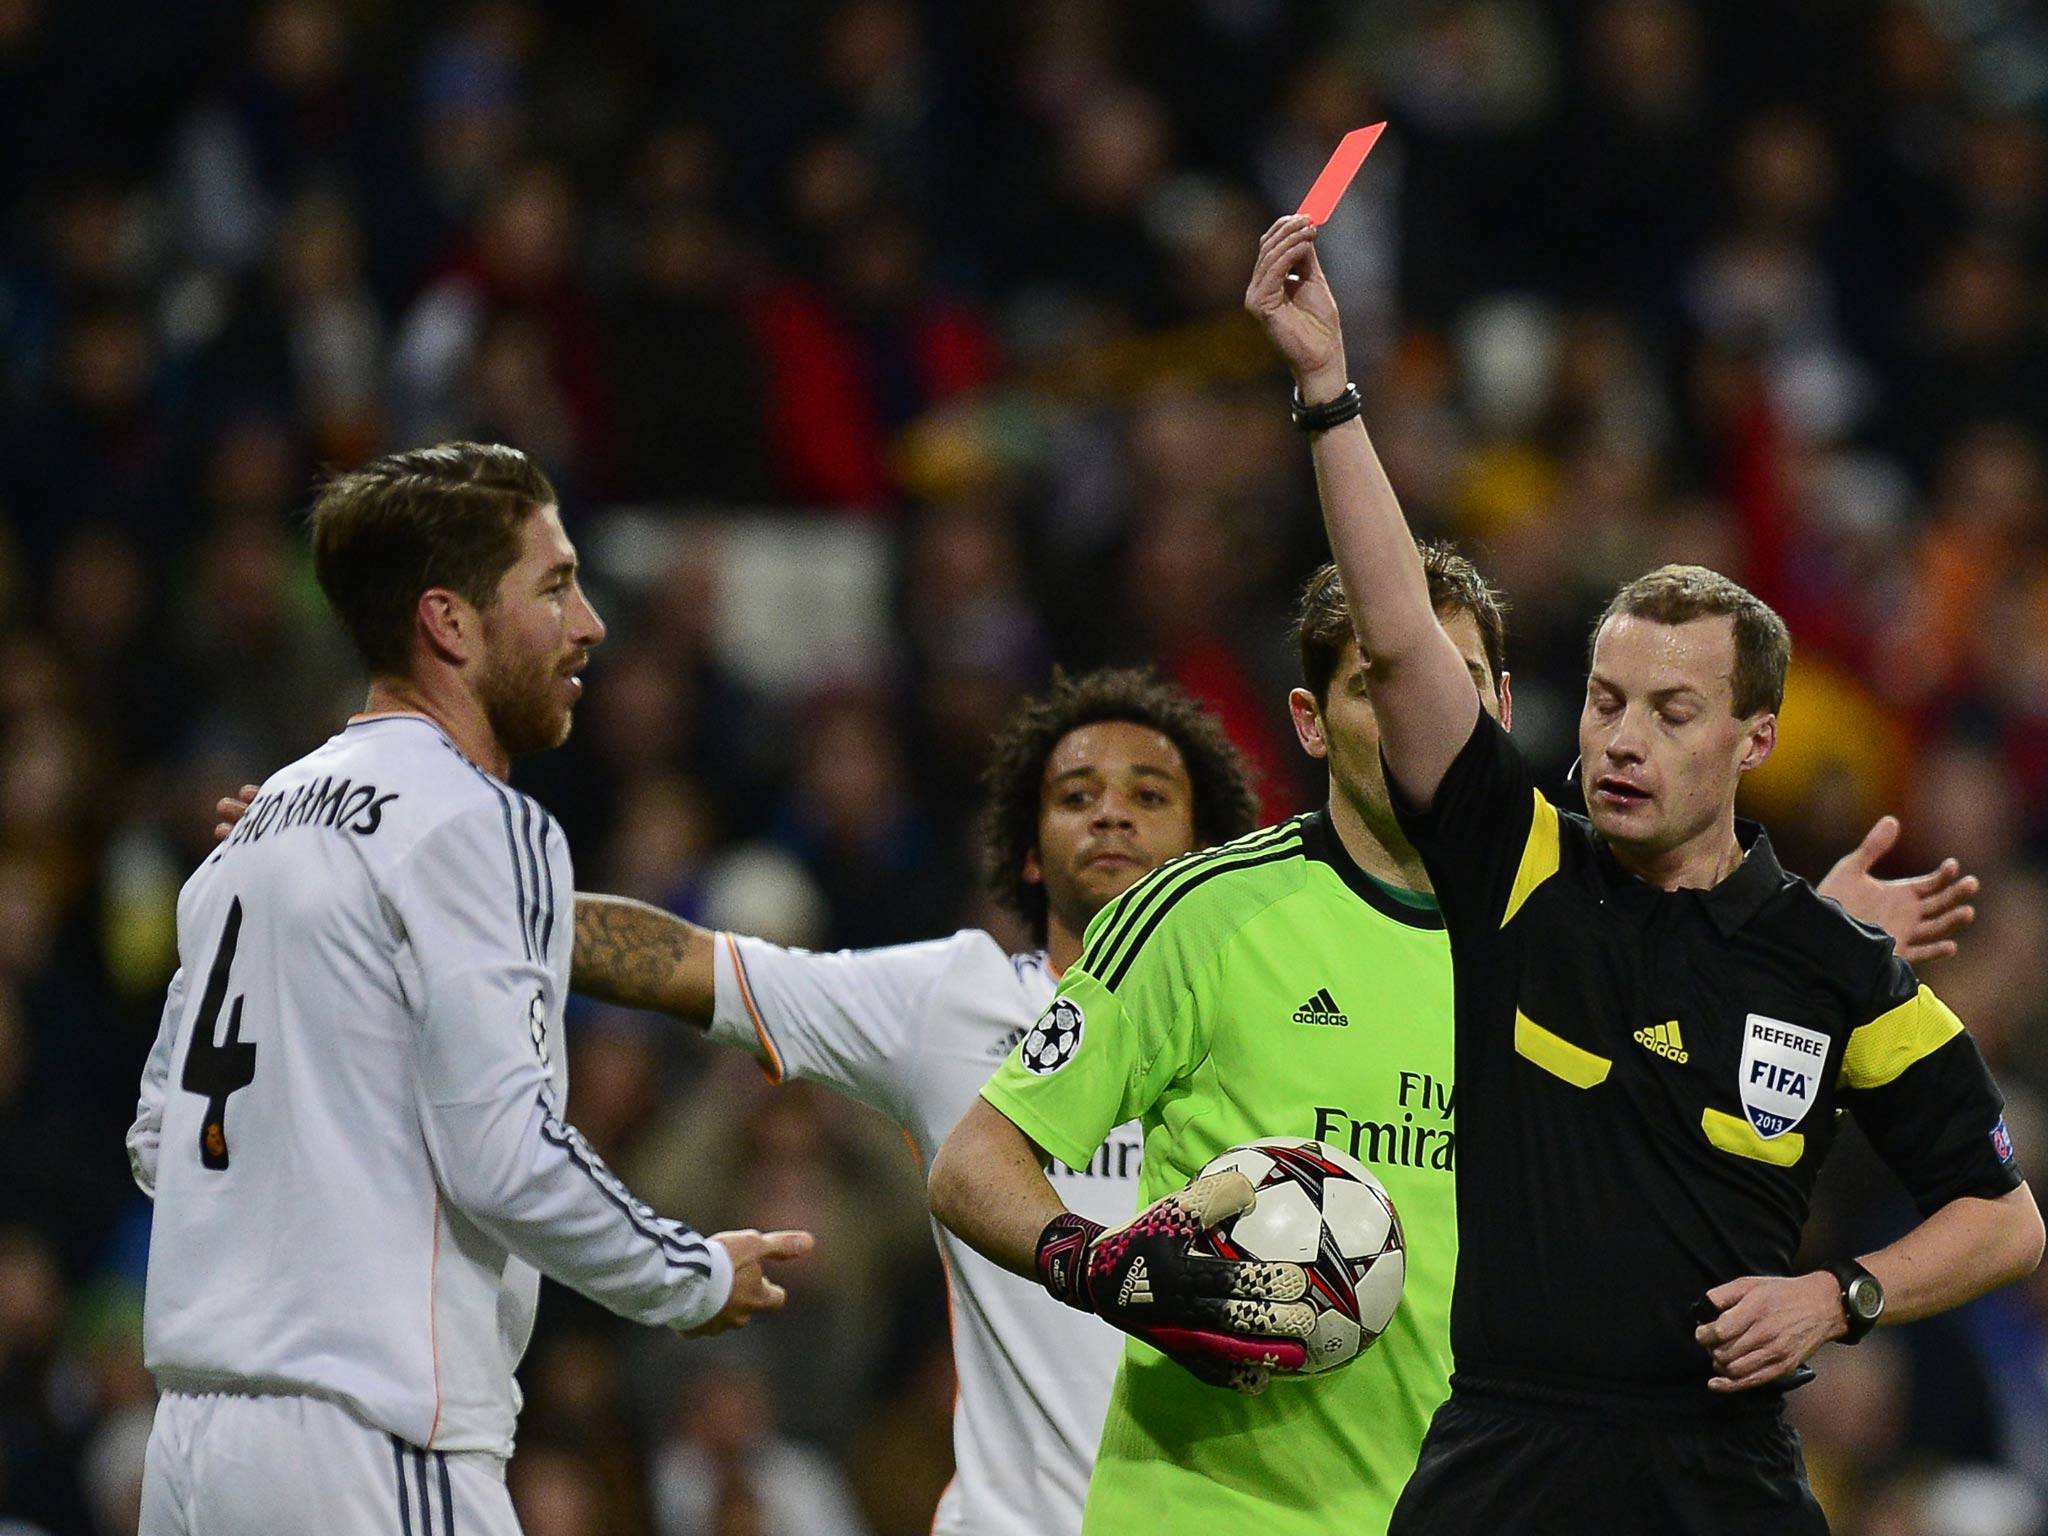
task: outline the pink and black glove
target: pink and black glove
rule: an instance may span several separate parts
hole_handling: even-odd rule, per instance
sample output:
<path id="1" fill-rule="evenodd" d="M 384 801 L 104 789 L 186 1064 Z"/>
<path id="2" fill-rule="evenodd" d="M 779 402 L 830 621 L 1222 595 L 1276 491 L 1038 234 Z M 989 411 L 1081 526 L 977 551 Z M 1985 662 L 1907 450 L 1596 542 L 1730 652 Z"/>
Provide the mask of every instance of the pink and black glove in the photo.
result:
<path id="1" fill-rule="evenodd" d="M 1255 1195 L 1248 1179 L 1233 1170 L 1205 1177 L 1151 1205 L 1127 1224 L 1111 1229 L 1070 1212 L 1053 1219 L 1038 1239 L 1035 1264 L 1040 1281 L 1053 1296 L 1151 1344 L 1206 1382 L 1253 1394 L 1263 1390 L 1273 1369 L 1296 1370 L 1306 1361 L 1303 1342 L 1315 1323 L 1304 1270 L 1292 1263 L 1227 1260 L 1193 1250 L 1197 1234 L 1252 1207 Z"/>

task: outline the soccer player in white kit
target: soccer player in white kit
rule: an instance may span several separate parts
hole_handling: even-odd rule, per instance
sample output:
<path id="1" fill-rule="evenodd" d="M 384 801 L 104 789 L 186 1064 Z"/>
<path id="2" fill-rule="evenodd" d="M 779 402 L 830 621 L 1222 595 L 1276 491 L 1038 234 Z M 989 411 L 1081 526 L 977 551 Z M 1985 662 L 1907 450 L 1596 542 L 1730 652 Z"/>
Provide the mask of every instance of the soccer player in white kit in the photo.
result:
<path id="1" fill-rule="evenodd" d="M 514 449 L 455 444 L 394 455 L 328 482 L 312 514 L 316 571 L 373 677 L 366 709 L 338 735 L 264 784 L 248 814 L 185 885 L 178 904 L 179 959 L 127 1142 L 137 1181 L 156 1201 L 145 1305 L 145 1357 L 163 1392 L 146 1458 L 141 1536 L 275 1536 L 279 1532 L 507 1536 L 519 1529 L 503 1480 L 520 1402 L 513 1372 L 530 1335 L 541 1272 L 640 1322 L 711 1333 L 783 1301 L 762 1264 L 807 1250 L 809 1234 L 740 1232 L 706 1238 L 636 1201 L 562 1117 L 568 1077 L 559 1038 L 572 940 L 570 851 L 551 817 L 505 783 L 511 758 L 564 740 L 588 651 L 603 638 L 545 476 Z"/>

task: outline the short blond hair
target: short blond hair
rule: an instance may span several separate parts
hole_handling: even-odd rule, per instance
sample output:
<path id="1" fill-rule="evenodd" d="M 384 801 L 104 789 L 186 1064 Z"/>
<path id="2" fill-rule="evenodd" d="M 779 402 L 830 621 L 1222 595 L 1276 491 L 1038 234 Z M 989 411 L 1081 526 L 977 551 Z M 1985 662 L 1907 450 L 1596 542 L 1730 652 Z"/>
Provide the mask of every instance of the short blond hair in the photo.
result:
<path id="1" fill-rule="evenodd" d="M 1674 626 L 1700 618 L 1726 616 L 1733 620 L 1735 659 L 1731 680 L 1733 714 L 1738 718 L 1781 709 L 1792 648 L 1789 632 L 1782 618 L 1765 602 L 1728 577 L 1699 565 L 1670 564 L 1651 571 L 1621 586 L 1594 628 L 1594 643 L 1609 620 L 1625 615 Z"/>

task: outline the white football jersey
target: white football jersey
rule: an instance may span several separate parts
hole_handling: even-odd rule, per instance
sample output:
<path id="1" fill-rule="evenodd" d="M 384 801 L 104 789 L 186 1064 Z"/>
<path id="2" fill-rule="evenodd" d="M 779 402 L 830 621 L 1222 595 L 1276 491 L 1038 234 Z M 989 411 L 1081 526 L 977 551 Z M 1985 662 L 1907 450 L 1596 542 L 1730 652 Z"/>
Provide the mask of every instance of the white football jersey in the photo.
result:
<path id="1" fill-rule="evenodd" d="M 638 1321 L 690 1328 L 716 1315 L 731 1289 L 725 1251 L 637 1202 L 562 1118 L 568 1078 L 560 1033 L 574 931 L 570 855 L 560 829 L 537 804 L 472 765 L 437 726 L 417 715 L 364 718 L 270 779 L 232 834 L 185 884 L 178 902 L 179 960 L 128 1141 L 137 1181 L 156 1199 L 145 1309 L 145 1360 L 166 1390 L 301 1393 L 340 1401 L 371 1425 L 425 1448 L 509 1455 L 520 1398 L 512 1376 L 533 1325 L 539 1270 Z"/>
<path id="2" fill-rule="evenodd" d="M 728 933 L 717 935 L 714 1038 L 748 1049 L 774 1080 L 809 1079 L 830 1085 L 884 1113 L 906 1131 L 925 1169 L 994 1070 L 1052 1001 L 1057 982 L 1042 953 L 1008 956 L 986 932 L 968 930 L 943 940 L 863 951 L 811 954 Z M 933 1229 L 946 1265 L 959 1391 L 953 1424 L 957 1474 L 941 1503 L 934 1530 L 944 1536 L 1069 1536 L 1076 1532 L 1124 1337 L 1099 1319 L 1061 1305 L 1037 1285 L 993 1265 L 934 1221 Z M 1134 1215 L 1143 1142 L 1134 1121 L 1112 1131 L 1086 1170 L 1053 1164 L 1050 1174 L 1068 1208 L 1110 1226 Z"/>

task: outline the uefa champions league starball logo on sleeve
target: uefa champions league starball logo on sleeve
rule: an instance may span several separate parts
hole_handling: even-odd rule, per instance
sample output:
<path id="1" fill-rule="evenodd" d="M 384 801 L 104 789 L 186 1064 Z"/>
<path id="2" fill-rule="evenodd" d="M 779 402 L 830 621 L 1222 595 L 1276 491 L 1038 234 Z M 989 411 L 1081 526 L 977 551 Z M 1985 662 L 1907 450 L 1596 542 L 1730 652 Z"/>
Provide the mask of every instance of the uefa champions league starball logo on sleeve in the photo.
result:
<path id="1" fill-rule="evenodd" d="M 548 1043 L 547 1010 L 543 993 L 536 992 L 530 1002 L 528 1010 L 529 1037 L 545 1072 L 552 1074 L 552 1066 Z"/>
<path id="2" fill-rule="evenodd" d="M 1085 1016 L 1081 1007 L 1070 998 L 1058 998 L 1026 1035 L 1020 1047 L 1021 1060 L 1027 1070 L 1037 1075 L 1048 1075 L 1064 1067 L 1075 1055 L 1081 1040 L 1085 1023 Z"/>

